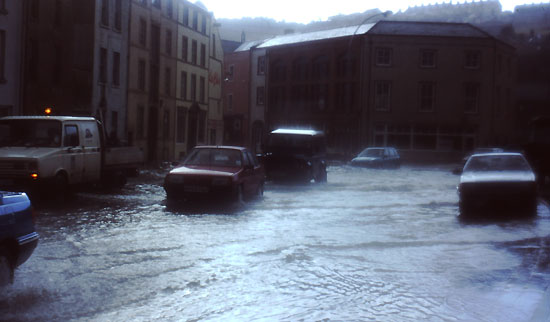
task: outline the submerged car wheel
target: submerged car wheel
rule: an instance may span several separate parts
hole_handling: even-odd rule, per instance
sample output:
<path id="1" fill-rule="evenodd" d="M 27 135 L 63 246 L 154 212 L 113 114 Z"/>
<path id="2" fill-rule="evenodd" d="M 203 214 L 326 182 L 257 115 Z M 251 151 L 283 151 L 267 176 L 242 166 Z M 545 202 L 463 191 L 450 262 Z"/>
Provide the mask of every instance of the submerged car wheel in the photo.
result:
<path id="1" fill-rule="evenodd" d="M 13 283 L 14 275 L 14 268 L 11 261 L 10 262 L 10 258 L 8 250 L 4 247 L 0 247 L 0 286 L 4 286 L 8 284 Z"/>
<path id="2" fill-rule="evenodd" d="M 235 194 L 235 199 L 234 201 L 239 204 L 243 204 L 244 202 L 243 192 L 243 188 L 242 185 L 239 185 Z"/>

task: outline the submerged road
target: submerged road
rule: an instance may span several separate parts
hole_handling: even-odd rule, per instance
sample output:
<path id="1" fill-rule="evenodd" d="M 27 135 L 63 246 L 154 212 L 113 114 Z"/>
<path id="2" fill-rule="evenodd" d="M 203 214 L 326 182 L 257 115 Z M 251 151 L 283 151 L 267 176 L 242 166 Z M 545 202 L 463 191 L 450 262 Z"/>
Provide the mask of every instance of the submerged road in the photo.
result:
<path id="1" fill-rule="evenodd" d="M 522 220 L 466 222 L 459 218 L 456 185 L 459 179 L 446 168 L 426 168 L 404 167 L 398 170 L 374 170 L 335 166 L 328 169 L 328 183 L 297 186 L 267 184 L 264 197 L 240 207 L 185 208 L 167 205 L 161 184 L 162 174 L 149 173 L 116 193 L 85 192 L 63 205 L 48 203 L 38 205 L 37 227 L 41 240 L 32 257 L 16 271 L 15 284 L 0 290 L 0 320 L 21 321 L 39 320 L 134 321 L 260 320 L 433 321 L 531 321 L 540 307 L 550 280 L 550 212 L 545 202 L 539 203 L 537 217 Z"/>

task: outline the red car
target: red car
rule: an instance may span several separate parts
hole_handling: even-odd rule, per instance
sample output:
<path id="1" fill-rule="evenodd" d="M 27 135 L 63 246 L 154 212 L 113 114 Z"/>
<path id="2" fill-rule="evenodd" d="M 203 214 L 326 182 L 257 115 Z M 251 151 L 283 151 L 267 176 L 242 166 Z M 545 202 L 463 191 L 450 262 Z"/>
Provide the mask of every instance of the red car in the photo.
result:
<path id="1" fill-rule="evenodd" d="M 219 199 L 235 201 L 241 201 L 246 198 L 263 195 L 265 177 L 264 170 L 253 153 L 242 147 L 220 146 L 199 146 L 194 148 L 185 160 L 182 165 L 170 171 L 165 178 L 164 187 L 168 200 L 196 201 L 207 199 Z"/>

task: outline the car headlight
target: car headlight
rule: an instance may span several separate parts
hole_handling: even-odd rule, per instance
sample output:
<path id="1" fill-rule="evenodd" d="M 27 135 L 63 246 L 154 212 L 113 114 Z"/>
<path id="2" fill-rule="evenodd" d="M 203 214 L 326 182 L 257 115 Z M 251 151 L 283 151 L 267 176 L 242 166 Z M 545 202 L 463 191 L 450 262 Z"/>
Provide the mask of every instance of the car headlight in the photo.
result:
<path id="1" fill-rule="evenodd" d="M 226 178 L 220 177 L 222 178 L 216 178 L 212 179 L 212 185 L 215 186 L 220 186 L 229 185 L 230 183 L 230 178 Z"/>

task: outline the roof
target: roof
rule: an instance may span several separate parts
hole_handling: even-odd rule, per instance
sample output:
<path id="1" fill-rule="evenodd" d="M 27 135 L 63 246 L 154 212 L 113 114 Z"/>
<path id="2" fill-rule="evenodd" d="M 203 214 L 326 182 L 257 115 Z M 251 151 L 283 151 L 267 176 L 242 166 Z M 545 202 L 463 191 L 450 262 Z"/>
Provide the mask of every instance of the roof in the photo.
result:
<path id="1" fill-rule="evenodd" d="M 322 135 L 323 133 L 324 132 L 314 130 L 302 129 L 279 129 L 272 131 L 271 134 L 283 134 L 302 135 L 310 135 L 308 136 Z"/>
<path id="2" fill-rule="evenodd" d="M 85 117 L 65 116 L 10 116 L 6 117 L 0 118 L 0 120 L 48 120 L 69 121 L 96 121 L 96 119 L 92 117 Z"/>
<path id="3" fill-rule="evenodd" d="M 380 21 L 373 26 L 368 32 L 368 34 L 383 35 L 417 36 L 431 36 L 454 37 L 492 38 L 489 34 L 477 28 L 470 24 L 464 23 L 432 22 L 404 21 Z"/>
<path id="4" fill-rule="evenodd" d="M 370 30 L 375 24 L 363 24 L 359 25 L 351 26 L 327 30 L 303 33 L 283 35 L 266 40 L 261 44 L 256 47 L 258 48 L 262 48 L 285 45 L 328 39 L 350 36 L 358 34 L 363 34 Z"/>
<path id="5" fill-rule="evenodd" d="M 263 43 L 266 40 L 258 40 L 254 41 L 251 41 L 243 43 L 237 48 L 233 51 L 235 52 L 248 51 L 253 48 Z"/>
<path id="6" fill-rule="evenodd" d="M 228 149 L 239 150 L 243 150 L 247 149 L 245 147 L 235 146 L 226 146 L 220 145 L 222 146 L 210 145 L 203 145 L 199 146 L 195 146 L 195 148 L 203 149 L 204 148 L 222 149 Z"/>

